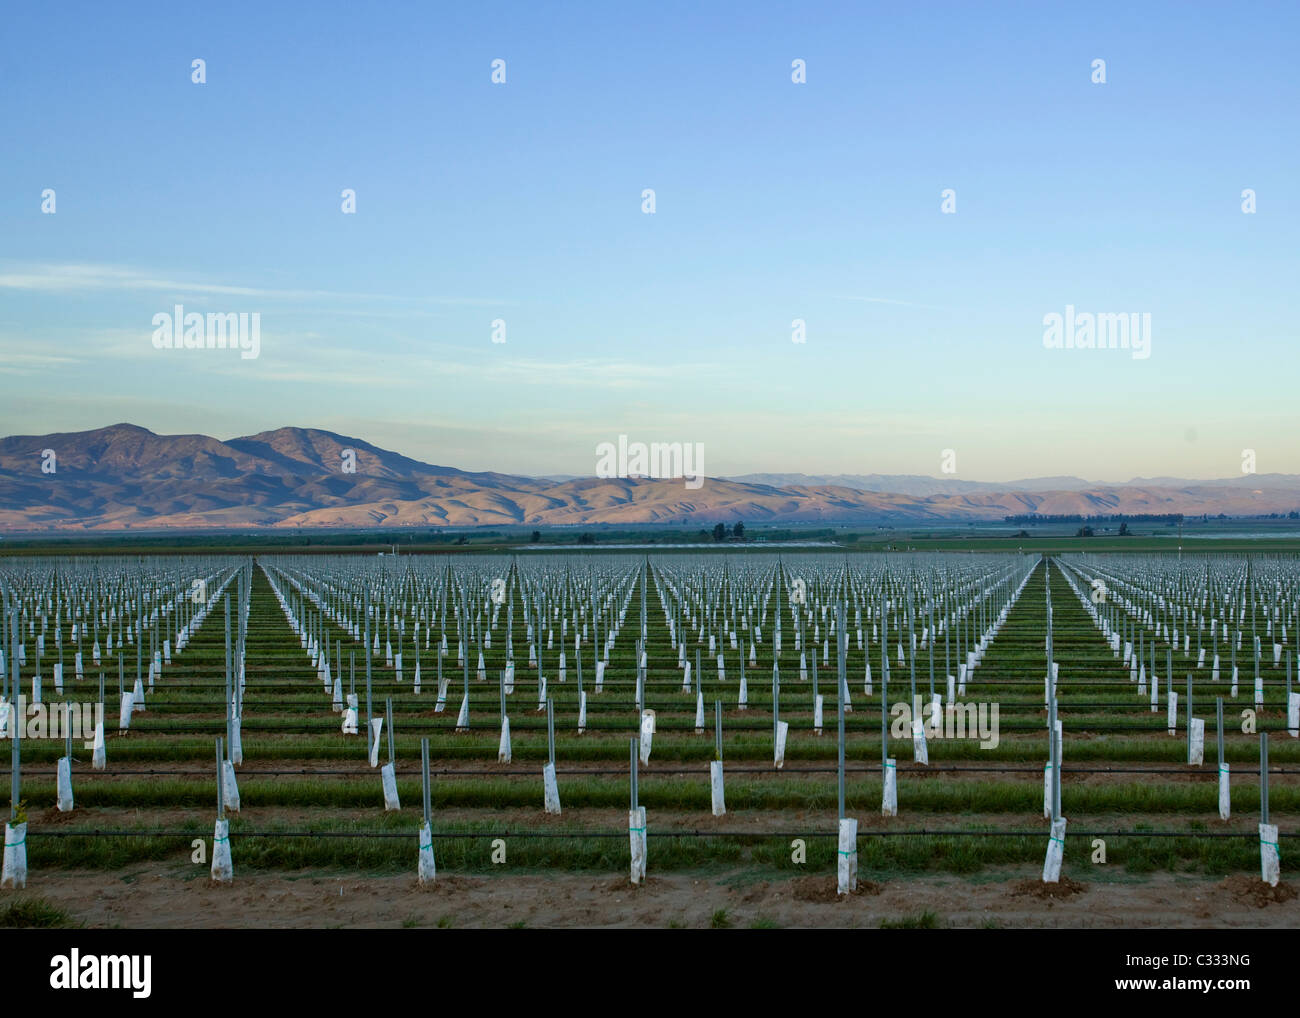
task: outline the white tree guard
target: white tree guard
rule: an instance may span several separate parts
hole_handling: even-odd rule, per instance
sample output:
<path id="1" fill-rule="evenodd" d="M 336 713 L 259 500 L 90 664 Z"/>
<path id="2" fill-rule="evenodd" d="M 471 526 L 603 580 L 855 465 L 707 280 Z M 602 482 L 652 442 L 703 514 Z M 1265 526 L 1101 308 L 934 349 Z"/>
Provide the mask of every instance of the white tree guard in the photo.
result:
<path id="1" fill-rule="evenodd" d="M 145 703 L 145 692 L 141 679 L 137 678 L 135 682 L 133 693 L 133 711 L 144 712 L 146 708 Z"/>
<path id="2" fill-rule="evenodd" d="M 1289 694 L 1287 709 L 1287 727 L 1289 735 L 1294 738 L 1300 737 L 1300 692 L 1293 692 Z"/>
<path id="3" fill-rule="evenodd" d="M 498 753 L 498 763 L 508 763 L 512 762 L 512 749 L 510 729 L 510 725 L 508 717 L 502 717 L 501 729 Z"/>
<path id="4" fill-rule="evenodd" d="M 814 700 L 814 721 L 813 725 L 815 734 L 821 735 L 823 731 L 824 713 L 824 694 L 817 694 Z"/>
<path id="5" fill-rule="evenodd" d="M 1261 877 L 1264 882 L 1274 887 L 1278 884 L 1280 877 L 1280 867 L 1279 834 L 1277 825 L 1260 823 L 1259 827 L 1261 870 Z"/>
<path id="6" fill-rule="evenodd" d="M 561 806 L 556 777 L 555 767 L 553 763 L 548 762 L 543 767 L 544 790 L 544 808 L 547 813 L 557 815 L 561 814 Z"/>
<path id="7" fill-rule="evenodd" d="M 464 693 L 461 705 L 458 712 L 456 727 L 457 732 L 469 732 L 469 710 L 468 693 Z"/>
<path id="8" fill-rule="evenodd" d="M 1044 883 L 1059 883 L 1060 872 L 1063 859 L 1064 841 L 1067 821 L 1064 817 L 1052 822 L 1042 877 Z"/>
<path id="9" fill-rule="evenodd" d="M 223 764 L 224 782 L 223 797 L 227 809 L 234 812 L 240 812 L 240 798 L 233 764 L 228 760 L 224 760 Z"/>
<path id="10" fill-rule="evenodd" d="M 0 873 L 0 888 L 7 887 L 15 889 L 25 888 L 27 879 L 27 864 L 26 841 L 27 823 L 14 824 L 5 824 L 5 841 L 3 857 L 3 867 Z"/>
<path id="11" fill-rule="evenodd" d="M 704 730 L 704 708 L 702 692 L 697 692 L 696 710 L 695 717 L 695 734 L 703 734 Z"/>
<path id="12" fill-rule="evenodd" d="M 133 694 L 129 693 L 122 693 L 121 698 L 119 721 L 119 731 L 129 731 L 133 705 Z"/>
<path id="13" fill-rule="evenodd" d="M 341 678 L 335 677 L 332 686 L 332 702 L 331 707 L 333 713 L 342 713 L 344 706 Z"/>
<path id="14" fill-rule="evenodd" d="M 1204 735 L 1205 723 L 1203 719 L 1192 718 L 1190 724 L 1190 736 L 1189 765 L 1200 766 L 1204 763 Z"/>
<path id="15" fill-rule="evenodd" d="M 384 716 L 371 718 L 369 724 L 370 731 L 369 758 L 369 765 L 373 768 L 379 766 L 379 753 L 380 741 L 384 723 Z"/>
<path id="16" fill-rule="evenodd" d="M 917 718 L 912 721 L 912 737 L 914 757 L 914 762 L 928 766 L 928 749 L 923 720 Z"/>
<path id="17" fill-rule="evenodd" d="M 746 676 L 742 676 L 740 680 L 739 686 L 737 706 L 739 710 L 748 710 L 748 684 Z"/>
<path id="18" fill-rule="evenodd" d="M 895 758 L 887 758 L 883 771 L 884 777 L 882 795 L 882 816 L 897 816 L 897 771 Z"/>
<path id="19" fill-rule="evenodd" d="M 723 762 L 715 760 L 710 762 L 710 772 L 712 816 L 724 816 L 726 812 L 725 803 Z"/>
<path id="20" fill-rule="evenodd" d="M 347 699 L 347 705 L 343 717 L 341 729 L 344 735 L 359 735 L 358 700 L 357 694 L 348 694 Z"/>
<path id="21" fill-rule="evenodd" d="M 606 662 L 602 661 L 596 661 L 595 691 L 598 693 L 602 691 L 606 667 Z"/>
<path id="22" fill-rule="evenodd" d="M 71 759 L 65 756 L 59 758 L 57 764 L 57 809 L 61 812 L 71 812 L 74 807 L 74 802 L 71 778 Z"/>
<path id="23" fill-rule="evenodd" d="M 436 875 L 436 868 L 430 826 L 429 824 L 422 824 L 419 829 L 418 836 L 418 880 L 420 885 L 424 886 L 434 882 Z"/>
<path id="24" fill-rule="evenodd" d="M 1177 691 L 1171 689 L 1167 695 L 1167 731 L 1168 735 L 1173 736 L 1177 734 L 1177 706 L 1179 697 Z"/>
<path id="25" fill-rule="evenodd" d="M 1049 760 L 1045 765 L 1044 778 L 1043 815 L 1044 819 L 1050 819 L 1052 812 L 1052 791 L 1053 787 L 1052 774 L 1052 763 Z"/>
<path id="26" fill-rule="evenodd" d="M 381 780 L 384 796 L 386 811 L 400 811 L 400 804 L 395 777 L 395 766 L 392 762 L 384 764 L 381 768 Z"/>
<path id="27" fill-rule="evenodd" d="M 584 734 L 587 726 L 587 694 L 585 690 L 579 693 L 578 735 Z"/>
<path id="28" fill-rule="evenodd" d="M 856 819 L 846 818 L 839 820 L 838 841 L 837 894 L 846 895 L 856 890 L 858 865 L 857 844 L 858 823 Z"/>
<path id="29" fill-rule="evenodd" d="M 1230 790 L 1230 766 L 1226 761 L 1219 766 L 1218 787 L 1218 807 L 1220 819 L 1225 821 L 1229 819 L 1231 813 Z"/>
<path id="30" fill-rule="evenodd" d="M 784 764 L 785 756 L 785 752 L 789 726 L 787 722 L 783 721 L 777 723 L 774 747 L 774 764 L 777 769 L 782 769 Z"/>
<path id="31" fill-rule="evenodd" d="M 653 737 L 655 730 L 655 711 L 647 709 L 642 712 L 640 728 L 640 762 L 644 765 L 648 763 L 650 757 Z"/>
<path id="32" fill-rule="evenodd" d="M 8 701 L 0 696 L 0 739 L 5 739 L 10 738 L 9 723 L 12 712 L 12 708 Z"/>
<path id="33" fill-rule="evenodd" d="M 233 869 L 229 839 L 229 820 L 218 819 L 215 823 L 212 854 L 211 879 L 218 883 L 230 883 L 233 879 Z"/>
<path id="34" fill-rule="evenodd" d="M 237 765 L 243 763 L 242 746 L 242 719 L 237 716 L 231 719 L 229 755 L 232 762 Z"/>
<path id="35" fill-rule="evenodd" d="M 92 768 L 96 770 L 104 770 L 106 765 L 106 755 L 102 716 L 96 722 L 93 741 L 92 760 Z"/>
<path id="36" fill-rule="evenodd" d="M 644 806 L 629 810 L 629 829 L 631 856 L 630 869 L 630 876 L 632 884 L 640 884 L 645 877 L 646 871 L 647 840 L 646 835 L 646 811 Z"/>
<path id="37" fill-rule="evenodd" d="M 438 691 L 434 707 L 435 713 L 442 713 L 445 709 L 450 678 L 445 677 L 439 681 L 438 687 Z"/>

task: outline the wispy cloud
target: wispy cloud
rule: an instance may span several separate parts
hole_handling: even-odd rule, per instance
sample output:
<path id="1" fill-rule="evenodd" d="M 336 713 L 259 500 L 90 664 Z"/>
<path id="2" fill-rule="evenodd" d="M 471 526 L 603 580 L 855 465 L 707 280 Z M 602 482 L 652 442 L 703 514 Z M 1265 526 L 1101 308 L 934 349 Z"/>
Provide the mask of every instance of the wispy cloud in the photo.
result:
<path id="1" fill-rule="evenodd" d="M 0 349 L 0 374 L 19 375 L 30 375 L 57 369 L 79 363 L 79 358 L 66 356 L 38 354 L 14 350 L 10 344 L 1 344 Z"/>
<path id="2" fill-rule="evenodd" d="M 299 300 L 332 299 L 349 300 L 408 301 L 473 306 L 496 306 L 506 302 L 491 298 L 431 295 L 408 297 L 393 295 L 305 289 L 272 289 L 193 280 L 171 279 L 150 271 L 110 265 L 59 264 L 0 271 L 0 288 L 37 293 L 63 294 L 114 291 L 136 291 Z"/>
<path id="3" fill-rule="evenodd" d="M 359 355 L 355 349 L 323 348 L 312 351 L 307 362 L 288 356 L 267 357 L 265 353 L 276 345 L 270 337 L 264 340 L 262 361 L 250 368 L 247 364 L 230 363 L 216 366 L 217 372 L 235 374 L 259 381 L 314 382 L 336 384 L 345 377 L 348 385 L 360 384 L 397 388 L 421 387 L 451 376 L 474 378 L 492 385 L 567 387 L 628 390 L 680 380 L 683 366 L 589 359 L 553 361 L 517 358 L 494 361 L 479 352 L 455 347 L 450 348 L 460 359 L 406 358 L 399 369 L 356 374 Z M 722 365 L 693 364 L 688 367 L 692 377 L 721 376 Z"/>
<path id="4" fill-rule="evenodd" d="M 681 382 L 684 371 L 694 380 L 725 377 L 725 365 L 715 363 L 658 363 L 586 358 L 547 360 L 509 355 L 507 346 L 474 347 L 453 343 L 422 343 L 418 356 L 409 352 L 399 359 L 377 358 L 365 344 L 349 343 L 311 331 L 274 329 L 263 324 L 261 356 L 255 360 L 181 351 L 159 352 L 150 341 L 150 327 L 81 329 L 59 336 L 57 355 L 38 352 L 51 345 L 20 333 L 0 334 L 0 373 L 19 374 L 54 372 L 66 366 L 93 365 L 98 369 L 130 362 L 150 362 L 161 367 L 201 365 L 204 375 L 236 378 L 246 383 L 294 383 L 374 389 L 417 389 L 450 377 L 479 379 L 495 386 L 571 387 L 622 391 Z"/>

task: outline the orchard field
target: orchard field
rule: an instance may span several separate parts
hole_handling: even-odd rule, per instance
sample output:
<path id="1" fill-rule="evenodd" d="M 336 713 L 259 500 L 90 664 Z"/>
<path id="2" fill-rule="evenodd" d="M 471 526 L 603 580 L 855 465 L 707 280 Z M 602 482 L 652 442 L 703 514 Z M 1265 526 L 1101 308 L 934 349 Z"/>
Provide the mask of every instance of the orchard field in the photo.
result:
<path id="1" fill-rule="evenodd" d="M 1290 555 L 780 553 L 752 550 L 696 553 L 24 557 L 2 560 L 6 779 L 11 783 L 11 829 L 26 831 L 26 888 L 0 890 L 0 922 L 31 916 L 101 925 L 459 925 L 463 924 L 842 925 L 1086 925 L 1122 922 L 1294 925 L 1300 917 L 1287 872 L 1300 814 L 1297 660 L 1300 649 L 1300 560 Z M 842 817 L 856 819 L 856 887 L 837 895 Z M 1261 822 L 1275 827 L 1282 880 L 1267 885 L 1262 874 Z M 103 724 L 67 742 L 63 703 Z M 1043 881 L 1055 813 L 1063 852 L 1059 880 Z M 230 874 L 215 870 L 214 824 L 228 834 Z M 633 866 L 636 808 L 644 808 L 644 877 Z"/>

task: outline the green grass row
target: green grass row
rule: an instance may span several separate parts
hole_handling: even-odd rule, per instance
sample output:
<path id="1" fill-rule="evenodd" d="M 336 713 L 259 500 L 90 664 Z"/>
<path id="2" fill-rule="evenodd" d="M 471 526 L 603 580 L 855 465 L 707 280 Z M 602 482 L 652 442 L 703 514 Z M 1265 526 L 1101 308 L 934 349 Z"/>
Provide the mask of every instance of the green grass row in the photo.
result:
<path id="1" fill-rule="evenodd" d="M 1217 782 L 1209 780 L 1193 783 L 1163 784 L 1133 781 L 1121 783 L 1077 783 L 1067 778 L 1063 784 L 1063 807 L 1068 814 L 1173 814 L 1193 819 L 1217 816 Z M 899 800 L 906 813 L 949 816 L 967 813 L 1001 813 L 1041 816 L 1043 783 L 1034 776 L 1018 775 L 1020 780 L 951 782 L 903 774 L 899 777 Z M 383 796 L 378 773 L 366 781 L 343 778 L 262 778 L 245 774 L 238 779 L 244 808 L 292 807 L 383 808 Z M 77 781 L 74 776 L 74 799 L 79 808 L 133 808 L 208 807 L 215 802 L 215 780 L 163 778 Z M 776 780 L 729 776 L 725 796 L 729 810 L 835 810 L 838 797 L 833 773 L 819 779 Z M 435 809 L 457 808 L 486 810 L 542 807 L 541 767 L 535 777 L 493 778 L 478 776 L 433 779 L 430 797 Z M 641 777 L 640 802 L 651 809 L 678 810 L 708 815 L 711 805 L 708 774 L 703 770 L 697 779 Z M 625 806 L 628 800 L 628 783 L 618 779 L 570 778 L 560 774 L 559 788 L 563 804 L 570 808 L 608 808 Z M 849 775 L 845 802 L 853 812 L 874 811 L 881 801 L 881 782 Z M 1230 790 L 1234 814 L 1255 814 L 1259 808 L 1259 787 L 1238 778 Z M 1276 814 L 1300 814 L 1300 785 L 1270 787 L 1270 809 Z M 53 781 L 25 781 L 22 794 L 32 808 L 57 801 Z M 397 784 L 400 800 L 412 806 L 420 801 L 420 779 L 399 774 Z"/>
<path id="2" fill-rule="evenodd" d="M 591 838 L 578 835 L 538 838 L 513 833 L 504 840 L 505 862 L 493 862 L 494 844 L 488 835 L 449 839 L 448 834 L 482 834 L 484 829 L 461 824 L 435 828 L 434 852 L 441 873 L 593 871 L 626 874 L 629 849 L 626 837 Z M 391 829 L 410 828 L 409 837 L 359 838 L 319 837 L 240 837 L 237 820 L 230 831 L 234 869 L 273 870 L 332 869 L 372 875 L 414 873 L 417 853 L 416 826 L 412 818 L 404 818 Z M 861 878 L 933 871 L 972 874 L 997 866 L 1042 863 L 1047 839 L 1044 834 L 983 837 L 944 835 L 883 837 L 864 834 L 857 840 Z M 702 870 L 745 866 L 787 875 L 834 872 L 838 850 L 834 837 L 804 837 L 805 862 L 794 862 L 798 850 L 792 838 L 757 835 L 750 837 L 674 837 L 657 834 L 650 825 L 647 859 L 652 870 Z M 63 868 L 120 869 L 145 861 L 164 861 L 192 868 L 195 879 L 206 878 L 209 855 L 196 862 L 193 839 L 202 839 L 209 850 L 212 830 L 195 830 L 182 836 L 160 836 L 30 838 L 28 849 L 32 872 Z M 1154 837 L 1139 835 L 1106 840 L 1106 866 L 1140 874 L 1158 870 L 1220 874 L 1258 869 L 1258 844 L 1254 838 Z M 1092 867 L 1093 839 L 1067 835 L 1065 858 L 1068 867 Z"/>

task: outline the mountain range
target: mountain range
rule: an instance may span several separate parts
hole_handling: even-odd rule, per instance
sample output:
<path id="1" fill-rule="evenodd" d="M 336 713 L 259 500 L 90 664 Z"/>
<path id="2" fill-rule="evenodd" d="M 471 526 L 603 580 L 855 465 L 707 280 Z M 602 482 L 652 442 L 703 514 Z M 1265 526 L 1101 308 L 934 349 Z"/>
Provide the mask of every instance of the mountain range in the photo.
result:
<path id="1" fill-rule="evenodd" d="M 431 465 L 356 439 L 317 429 L 289 427 L 224 441 L 202 435 L 159 435 L 136 425 L 119 424 L 90 431 L 0 438 L 0 530 L 11 532 L 228 528 L 450 526 L 746 523 L 892 523 L 932 521 L 997 521 L 1014 514 L 1165 513 L 1247 515 L 1290 512 L 1300 507 L 1300 476 L 1275 474 L 1213 480 L 1191 480 L 1163 477 L 1102 484 L 1073 477 L 1051 477 L 1008 482 L 981 482 L 908 475 L 814 475 L 773 473 L 709 479 L 696 491 L 672 479 L 533 477 Z"/>

